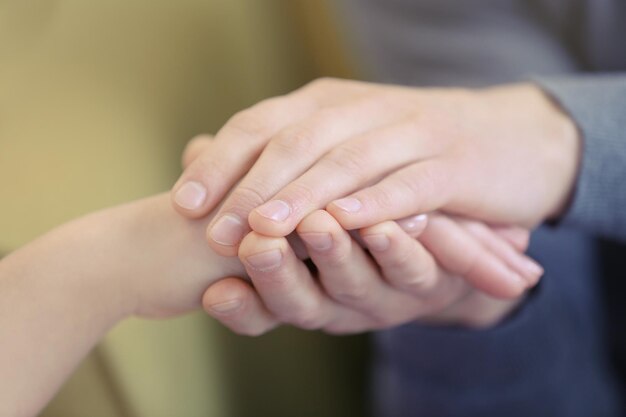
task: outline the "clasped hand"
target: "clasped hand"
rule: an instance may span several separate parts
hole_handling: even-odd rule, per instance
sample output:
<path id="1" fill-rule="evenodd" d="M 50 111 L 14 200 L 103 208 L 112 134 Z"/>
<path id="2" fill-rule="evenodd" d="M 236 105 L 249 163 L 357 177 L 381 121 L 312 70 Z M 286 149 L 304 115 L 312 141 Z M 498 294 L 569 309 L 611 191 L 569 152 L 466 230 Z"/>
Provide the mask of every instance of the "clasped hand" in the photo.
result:
<path id="1" fill-rule="evenodd" d="M 579 142 L 575 126 L 536 86 L 522 85 L 483 90 L 405 88 L 338 80 L 320 80 L 282 97 L 266 100 L 234 116 L 212 140 L 202 136 L 191 142 L 185 156 L 186 170 L 172 192 L 175 206 L 186 217 L 201 217 L 225 198 L 206 232 L 210 246 L 219 254 L 240 257 L 254 285 L 231 277 L 216 283 L 204 295 L 205 310 L 239 333 L 259 334 L 281 323 L 341 333 L 383 328 L 419 319 L 479 326 L 493 324 L 513 308 L 525 291 L 536 283 L 543 270 L 523 254 L 528 242 L 527 228 L 560 214 L 568 201 L 575 175 Z M 312 273 L 298 257 L 298 241 L 303 241 L 306 255 L 316 267 Z M 430 213 L 426 216 L 410 217 L 416 213 Z"/>

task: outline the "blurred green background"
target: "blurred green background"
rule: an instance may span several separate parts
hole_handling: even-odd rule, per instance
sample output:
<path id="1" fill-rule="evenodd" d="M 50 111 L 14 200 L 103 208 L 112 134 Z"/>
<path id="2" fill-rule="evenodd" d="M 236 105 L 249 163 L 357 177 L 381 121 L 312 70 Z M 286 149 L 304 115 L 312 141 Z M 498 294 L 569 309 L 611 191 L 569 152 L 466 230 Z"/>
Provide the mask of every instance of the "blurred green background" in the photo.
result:
<path id="1" fill-rule="evenodd" d="M 186 141 L 199 132 L 215 132 L 231 114 L 266 97 L 285 93 L 321 75 L 351 76 L 351 67 L 343 52 L 336 20 L 327 2 L 320 0 L 29 0 L 0 0 L 0 251 L 7 252 L 60 223 L 87 212 L 169 189 L 180 172 L 179 158 Z M 49 417 L 338 416 L 365 415 L 367 347 L 363 337 L 328 337 L 284 328 L 257 339 L 234 336 L 200 313 L 158 323 L 132 319 L 115 328 L 84 362 L 42 416 Z"/>

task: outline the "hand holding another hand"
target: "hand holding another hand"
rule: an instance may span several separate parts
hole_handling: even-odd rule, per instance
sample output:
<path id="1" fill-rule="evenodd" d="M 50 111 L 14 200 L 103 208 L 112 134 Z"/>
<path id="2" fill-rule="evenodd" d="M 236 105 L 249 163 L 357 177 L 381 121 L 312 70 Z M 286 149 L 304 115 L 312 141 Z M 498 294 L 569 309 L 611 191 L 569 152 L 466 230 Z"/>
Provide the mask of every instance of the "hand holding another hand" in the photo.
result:
<path id="1" fill-rule="evenodd" d="M 297 236 L 301 239 L 268 237 L 254 232 L 245 237 L 239 250 L 239 255 L 254 286 L 239 278 L 226 278 L 211 286 L 205 293 L 203 303 L 207 312 L 238 333 L 258 335 L 284 323 L 308 329 L 321 329 L 334 333 L 349 333 L 380 329 L 416 320 L 481 327 L 496 323 L 516 306 L 526 290 L 535 284 L 543 271 L 535 262 L 523 255 L 528 243 L 528 232 L 519 228 L 490 228 L 478 222 L 437 214 L 414 216 L 396 222 L 388 221 L 362 229 L 356 234 L 347 233 L 329 213 L 319 210 L 307 216 L 297 227 Z M 211 144 L 211 138 L 191 140 L 183 157 L 183 165 L 187 166 Z M 316 268 L 313 272 L 298 258 L 309 257 Z M 300 250 L 302 242 L 307 246 Z"/>
<path id="2" fill-rule="evenodd" d="M 361 230 L 355 239 L 327 212 L 320 210 L 308 215 L 297 227 L 297 235 L 304 241 L 315 270 L 311 271 L 298 257 L 286 238 L 267 237 L 253 232 L 245 237 L 240 247 L 239 256 L 251 280 L 252 285 L 238 278 L 225 278 L 207 289 L 203 299 L 204 310 L 237 333 L 252 335 L 261 334 L 283 323 L 306 329 L 319 329 L 332 333 L 353 333 L 386 328 L 414 321 L 475 327 L 485 327 L 498 322 L 515 308 L 527 290 L 536 284 L 542 272 L 538 265 L 522 254 L 528 244 L 528 232 L 511 228 L 496 232 L 477 222 L 431 214 L 428 223 L 422 215 L 417 221 L 385 222 Z M 408 231 L 419 235 L 417 240 L 401 227 L 410 224 Z M 367 250 L 360 246 L 362 241 Z"/>
<path id="3" fill-rule="evenodd" d="M 210 210 L 234 187 L 208 228 L 208 242 L 218 253 L 234 256 L 241 241 L 251 229 L 267 236 L 287 236 L 312 211 L 326 207 L 344 229 L 351 230 L 410 215 L 439 210 L 485 221 L 491 224 L 513 224 L 532 227 L 548 218 L 558 217 L 566 205 L 575 179 L 580 144 L 576 126 L 540 89 L 529 83 L 481 90 L 409 88 L 322 78 L 288 95 L 267 100 L 237 114 L 219 131 L 215 139 L 185 171 L 174 188 L 173 199 L 178 210 L 189 218 L 202 216 Z"/>

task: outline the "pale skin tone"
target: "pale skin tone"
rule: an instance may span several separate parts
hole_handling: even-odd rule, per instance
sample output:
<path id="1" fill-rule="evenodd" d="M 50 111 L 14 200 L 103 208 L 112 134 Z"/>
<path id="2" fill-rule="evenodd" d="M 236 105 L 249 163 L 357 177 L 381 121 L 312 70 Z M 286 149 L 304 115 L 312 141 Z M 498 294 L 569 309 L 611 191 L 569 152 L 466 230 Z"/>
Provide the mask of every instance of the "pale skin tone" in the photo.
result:
<path id="1" fill-rule="evenodd" d="M 207 214 L 258 157 L 258 166 L 276 150 L 290 156 L 289 146 L 267 144 L 282 129 L 295 120 L 304 121 L 312 108 L 325 101 L 319 82 L 303 92 L 317 98 L 308 104 L 294 105 L 291 113 L 275 110 L 275 132 L 255 137 L 248 135 L 241 151 L 224 154 L 226 139 L 216 140 L 194 166 L 196 178 L 214 187 L 197 209 L 177 208 L 202 220 L 187 220 L 173 212 L 167 197 L 163 195 L 96 213 L 62 226 L 0 261 L 0 368 L 4 374 L 0 384 L 0 415 L 32 416 L 39 412 L 78 362 L 115 323 L 133 314 L 153 319 L 181 314 L 202 305 L 239 333 L 260 334 L 283 322 L 340 334 L 383 328 L 416 320 L 487 327 L 501 319 L 518 304 L 526 289 L 535 284 L 542 270 L 523 254 L 529 235 L 521 229 L 493 227 L 459 217 L 433 213 L 424 229 L 423 220 L 387 221 L 417 211 L 454 206 L 450 211 L 470 216 L 469 206 L 484 219 L 529 225 L 558 213 L 570 193 L 559 186 L 573 181 L 575 165 L 560 159 L 560 152 L 539 152 L 534 170 L 554 165 L 561 171 L 557 181 L 546 177 L 543 199 L 533 187 L 515 189 L 527 204 L 511 205 L 502 199 L 483 205 L 489 195 L 477 185 L 468 188 L 481 195 L 465 205 L 444 191 L 439 203 L 417 203 L 413 196 L 405 195 L 392 207 L 370 203 L 365 194 L 356 194 L 366 211 L 353 213 L 362 220 L 346 220 L 332 203 L 327 211 L 318 209 L 327 203 L 310 203 L 307 209 L 290 211 L 286 223 L 271 221 L 277 233 L 244 233 L 231 246 L 215 241 L 213 250 L 204 245 L 204 235 L 230 210 L 237 210 L 244 220 L 265 200 L 241 206 L 236 201 L 250 176 L 245 177 L 216 214 Z M 381 191 L 377 187 L 413 165 L 405 159 L 403 167 L 371 165 L 373 174 L 364 175 L 347 188 Z M 423 153 L 414 164 L 436 160 L 450 152 L 461 160 L 454 162 L 469 170 L 473 147 L 463 147 L 461 152 L 447 140 L 431 154 Z M 313 149 L 306 167 L 275 170 L 281 181 L 267 181 L 275 190 L 268 194 L 268 200 L 317 163 L 318 148 Z M 321 183 L 329 203 L 352 192 L 340 183 L 350 180 L 338 163 L 328 162 L 340 172 Z M 296 255 L 286 236 L 294 229 L 303 242 L 318 270 L 314 277 Z M 499 165 L 487 158 L 468 182 L 490 179 L 495 190 L 503 179 L 491 176 Z M 562 113 L 557 118 L 544 120 L 549 132 L 572 133 Z M 576 147 L 555 133 L 554 146 L 567 155 L 577 155 Z M 457 194 L 470 201 L 459 175 L 449 165 Z M 229 126 L 217 137 L 246 135 L 246 128 Z M 463 106 L 447 106 L 444 99 L 437 107 L 464 116 Z M 330 125 L 332 139 L 339 133 L 349 140 L 353 133 Z M 256 290 L 244 281 L 229 277 L 210 286 L 222 277 L 244 276 L 247 271 Z M 384 162 L 397 146 L 388 144 L 385 152 L 376 152 Z M 206 159 L 213 152 L 228 165 L 214 164 Z M 483 145 L 482 152 L 507 153 L 496 146 Z M 240 259 L 221 259 L 217 254 L 238 254 Z M 251 170 L 265 182 L 264 167 Z M 346 99 L 343 117 L 350 117 L 351 106 Z M 226 175 L 229 161 L 240 171 Z M 508 165 L 522 180 L 524 170 Z M 345 231 L 355 229 L 365 217 L 357 236 Z M 460 120 L 457 129 L 473 119 L 469 116 Z M 372 127 L 365 117 L 362 134 Z M 269 121 L 257 115 L 246 120 Z M 524 160 L 524 152 L 509 152 Z M 325 145 L 329 150 L 338 147 L 334 142 Z M 378 127 L 394 123 L 390 117 Z M 384 189 L 381 195 L 398 195 Z M 360 246 L 369 247 L 371 258 Z M 409 184 L 406 178 L 397 184 Z"/>
<path id="2" fill-rule="evenodd" d="M 369 243 L 377 266 L 326 211 L 316 211 L 301 222 L 298 232 L 305 241 L 318 271 L 317 275 L 329 293 L 341 299 L 341 303 L 321 294 L 302 262 L 294 254 L 286 239 L 250 234 L 241 246 L 240 259 L 220 257 L 205 244 L 204 232 L 213 215 L 201 220 L 187 220 L 176 214 L 165 194 L 89 215 L 57 228 L 0 261 L 0 403 L 0 415 L 35 416 L 49 400 L 81 359 L 108 330 L 121 320 L 132 315 L 148 318 L 163 318 L 185 313 L 211 301 L 211 293 L 202 294 L 207 287 L 223 276 L 245 276 L 245 270 L 250 271 L 255 285 L 264 279 L 265 287 L 307 296 L 309 303 L 298 306 L 290 304 L 293 300 L 267 297 L 262 303 L 245 281 L 237 280 L 234 286 L 225 281 L 216 283 L 216 292 L 232 291 L 245 297 L 235 315 L 237 331 L 248 334 L 259 334 L 279 324 L 272 311 L 277 306 L 301 313 L 284 318 L 302 327 L 323 329 L 330 332 L 346 333 L 384 327 L 418 319 L 481 326 L 488 325 L 513 309 L 523 293 L 539 276 L 525 275 L 516 295 L 505 300 L 492 297 L 472 287 L 452 271 L 468 272 L 445 242 L 450 237 L 464 240 L 463 245 L 479 248 L 477 265 L 492 265 L 479 259 L 492 256 L 500 260 L 502 268 L 514 270 L 529 260 L 522 253 L 527 243 L 527 236 L 514 229 L 494 233 L 478 224 L 435 215 L 424 232 L 406 223 L 403 227 L 410 233 L 421 234 L 425 247 L 417 242 L 395 222 L 384 222 L 361 231 L 362 239 L 383 234 L 390 238 L 390 248 Z M 274 269 L 258 268 L 259 257 L 274 249 L 282 251 L 283 267 Z M 367 295 L 356 295 L 351 290 L 367 286 L 398 307 L 375 310 L 379 304 Z M 329 233 L 341 251 L 325 251 L 312 236 L 321 236 Z M 359 282 L 340 279 L 347 268 Z M 431 248 L 441 267 L 426 250 L 426 246 Z M 328 315 L 320 320 L 320 311 Z"/>
<path id="3" fill-rule="evenodd" d="M 419 89 L 322 78 L 288 95 L 264 101 L 235 115 L 187 168 L 173 189 L 173 202 L 179 212 L 190 218 L 200 217 L 226 197 L 207 230 L 208 243 L 216 252 L 228 256 L 240 255 L 249 233 L 280 238 L 292 233 L 300 222 L 316 210 L 326 209 L 343 229 L 352 230 L 411 215 L 439 210 L 447 213 L 481 220 L 492 225 L 516 225 L 528 229 L 548 219 L 557 218 L 567 206 L 575 180 L 580 150 L 580 139 L 575 124 L 539 88 L 529 83 L 479 90 L 457 89 Z M 255 283 L 257 294 L 232 279 L 209 289 L 205 298 L 217 304 L 236 293 L 243 299 L 265 300 L 262 281 Z M 245 321 L 245 315 L 237 310 L 219 315 L 207 305 L 207 311 L 237 331 L 238 320 Z M 290 311 L 275 307 L 274 316 L 283 321 L 295 321 Z M 498 290 L 466 276 L 468 281 L 493 295 L 502 295 Z M 529 263 L 527 273 L 538 268 Z"/>
<path id="4" fill-rule="evenodd" d="M 528 232 L 520 228 L 490 228 L 478 222 L 438 215 L 431 216 L 430 226 L 426 216 L 411 216 L 396 222 L 386 222 L 360 230 L 359 235 L 350 235 L 326 212 L 318 210 L 306 217 L 296 229 L 300 239 L 269 238 L 253 232 L 245 238 L 239 254 L 256 289 L 236 278 L 225 279 L 207 289 L 204 298 L 205 311 L 239 334 L 257 335 L 285 323 L 308 329 L 320 329 L 334 333 L 349 333 L 386 328 L 418 319 L 424 320 L 430 308 L 434 310 L 467 291 L 468 298 L 447 313 L 438 310 L 437 322 L 448 316 L 448 323 L 482 327 L 494 324 L 512 310 L 526 289 L 536 284 L 543 271 L 531 258 L 519 256 L 528 246 Z M 302 241 L 306 242 L 306 253 L 328 270 L 316 278 L 294 255 L 288 243 L 295 244 L 297 254 Z M 187 167 L 213 143 L 211 137 L 199 137 L 189 143 L 183 156 L 183 167 Z M 246 260 L 249 254 L 275 252 L 278 263 L 257 268 Z M 255 320 L 256 326 L 251 325 L 250 317 L 264 317 L 264 323 Z M 365 315 L 369 320 L 353 320 L 355 313 Z M 481 291 L 470 291 L 466 281 Z M 369 248 L 373 261 L 361 248 Z M 450 274 L 461 278 L 449 279 Z"/>
<path id="5" fill-rule="evenodd" d="M 242 276 L 244 270 L 236 259 L 223 259 L 201 243 L 207 221 L 189 221 L 175 214 L 166 196 L 162 195 L 90 215 L 74 221 L 52 231 L 0 261 L 0 379 L 0 416 L 35 416 L 52 396 L 79 361 L 115 323 L 131 315 L 146 317 L 169 317 L 199 307 L 203 290 L 225 273 Z"/>
<path id="6" fill-rule="evenodd" d="M 210 244 L 219 253 L 235 255 L 240 242 L 250 229 L 269 236 L 287 236 L 310 211 L 326 207 L 345 229 L 349 230 L 418 213 L 440 209 L 489 222 L 533 227 L 548 218 L 558 216 L 567 203 L 576 175 L 580 142 L 575 124 L 544 93 L 532 84 L 520 84 L 481 90 L 457 89 L 421 89 L 374 84 L 343 80 L 321 79 L 285 96 L 266 100 L 235 115 L 218 133 L 212 144 L 187 168 L 174 188 L 173 197 L 177 210 L 189 217 L 201 217 L 229 192 L 228 196 L 209 227 L 207 235 Z"/>

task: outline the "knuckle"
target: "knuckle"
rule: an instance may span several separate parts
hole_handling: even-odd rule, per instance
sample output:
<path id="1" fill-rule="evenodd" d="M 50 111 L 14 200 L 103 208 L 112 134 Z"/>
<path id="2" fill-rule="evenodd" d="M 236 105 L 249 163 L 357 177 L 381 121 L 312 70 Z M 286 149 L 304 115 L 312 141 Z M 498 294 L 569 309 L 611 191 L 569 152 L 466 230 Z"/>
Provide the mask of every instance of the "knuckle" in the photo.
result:
<path id="1" fill-rule="evenodd" d="M 196 159 L 190 167 L 193 171 L 197 173 L 199 178 L 206 183 L 212 183 L 212 179 L 217 178 L 225 178 L 226 170 L 219 159 L 215 158 L 215 153 L 210 153 L 202 155 Z"/>
<path id="2" fill-rule="evenodd" d="M 308 330 L 318 329 L 324 326 L 325 323 L 319 303 L 309 303 L 299 306 L 291 315 L 291 317 L 285 318 L 285 321 L 297 327 Z"/>
<path id="3" fill-rule="evenodd" d="M 350 277 L 346 277 L 340 281 L 342 282 L 341 287 L 334 288 L 332 292 L 333 298 L 340 302 L 344 302 L 354 304 L 361 304 L 370 299 L 370 288 L 359 280 Z"/>
<path id="4" fill-rule="evenodd" d="M 432 186 L 432 170 L 422 167 L 420 171 L 419 179 L 409 175 L 402 175 L 398 176 L 397 181 L 397 186 L 401 187 L 404 191 L 413 195 L 417 195 L 426 193 L 426 195 L 430 195 L 428 192 L 428 188 Z"/>
<path id="5" fill-rule="evenodd" d="M 299 125 L 282 131 L 268 144 L 268 148 L 274 151 L 283 154 L 288 157 L 301 157 L 303 154 L 310 153 L 314 148 L 316 141 L 316 133 L 315 128 L 303 125 Z"/>
<path id="6" fill-rule="evenodd" d="M 317 209 L 318 198 L 318 194 L 313 186 L 305 182 L 301 181 L 297 181 L 288 186 L 285 192 L 289 195 L 289 201 L 295 202 L 296 208 L 302 207 L 306 209 L 308 204 L 315 204 Z"/>
<path id="7" fill-rule="evenodd" d="M 366 153 L 361 149 L 354 146 L 344 145 L 331 150 L 323 159 L 324 163 L 328 165 L 331 170 L 343 172 L 347 175 L 358 180 L 362 179 L 366 170 L 364 169 L 369 163 Z"/>
<path id="8" fill-rule="evenodd" d="M 398 206 L 395 190 L 391 184 L 376 187 L 370 191 L 366 197 L 371 198 L 375 203 L 378 209 L 382 211 L 393 210 Z"/>
<path id="9" fill-rule="evenodd" d="M 406 279 L 399 283 L 399 289 L 403 290 L 413 295 L 420 296 L 428 296 L 435 285 L 436 281 L 434 278 L 436 276 L 435 265 L 431 265 L 414 274 L 407 275 Z"/>
<path id="10" fill-rule="evenodd" d="M 397 196 L 410 196 L 412 200 L 416 200 L 416 197 L 424 196 L 428 198 L 444 199 L 446 194 L 442 184 L 440 183 L 438 174 L 432 166 L 426 164 L 422 165 L 419 164 L 414 167 L 418 169 L 417 175 L 413 175 L 413 170 L 396 175 L 393 180 L 378 189 L 379 194 L 377 197 L 379 203 L 385 208 L 391 208 L 397 205 Z M 420 211 L 419 205 L 413 209 Z"/>
<path id="11" fill-rule="evenodd" d="M 200 135 L 191 139 L 186 145 L 183 152 L 182 157 L 183 166 L 187 166 L 204 150 L 211 144 L 211 140 L 210 136 L 206 135 Z"/>
<path id="12" fill-rule="evenodd" d="M 263 115 L 262 112 L 256 111 L 252 108 L 238 112 L 232 117 L 223 128 L 239 135 L 243 135 L 246 139 L 260 137 L 258 136 L 265 137 L 271 135 L 272 131 L 268 118 Z"/>
<path id="13" fill-rule="evenodd" d="M 264 186 L 256 181 L 251 181 L 251 182 L 239 185 L 233 193 L 231 197 L 234 205 L 240 207 L 244 207 L 251 209 L 260 205 L 266 201 L 270 194 L 265 188 Z"/>
<path id="14" fill-rule="evenodd" d="M 409 247 L 398 245 L 397 249 L 387 251 L 385 255 L 377 257 L 377 263 L 382 267 L 386 269 L 399 270 L 405 271 L 415 269 L 413 267 L 419 254 L 416 253 L 413 246 L 409 248 Z"/>
<path id="15" fill-rule="evenodd" d="M 323 266 L 329 270 L 336 269 L 342 269 L 346 266 L 350 264 L 351 258 L 351 251 L 349 246 L 343 244 L 343 239 L 337 239 L 333 237 L 335 243 L 332 249 L 325 255 L 324 260 L 324 264 Z"/>

